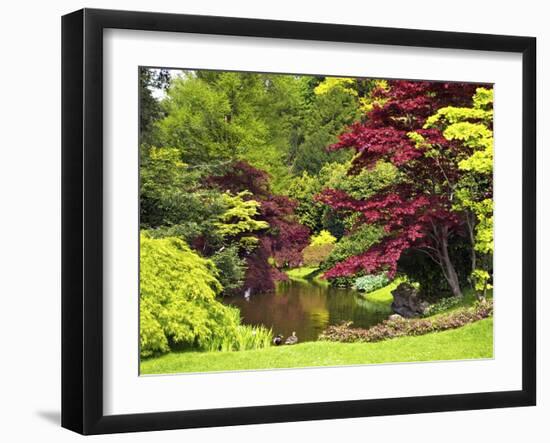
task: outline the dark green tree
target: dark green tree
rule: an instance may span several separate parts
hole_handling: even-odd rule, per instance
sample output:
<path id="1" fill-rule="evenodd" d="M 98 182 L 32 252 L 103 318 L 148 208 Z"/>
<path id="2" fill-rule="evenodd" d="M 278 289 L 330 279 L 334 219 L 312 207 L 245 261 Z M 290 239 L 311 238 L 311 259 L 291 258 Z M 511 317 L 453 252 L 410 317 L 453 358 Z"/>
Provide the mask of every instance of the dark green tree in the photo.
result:
<path id="1" fill-rule="evenodd" d="M 163 91 L 168 87 L 170 80 L 170 75 L 168 70 L 164 69 L 156 69 L 141 67 L 139 70 L 139 117 L 140 119 L 139 124 L 140 144 L 154 144 L 152 130 L 155 122 L 163 116 L 162 110 L 158 100 L 153 96 L 153 90 Z"/>

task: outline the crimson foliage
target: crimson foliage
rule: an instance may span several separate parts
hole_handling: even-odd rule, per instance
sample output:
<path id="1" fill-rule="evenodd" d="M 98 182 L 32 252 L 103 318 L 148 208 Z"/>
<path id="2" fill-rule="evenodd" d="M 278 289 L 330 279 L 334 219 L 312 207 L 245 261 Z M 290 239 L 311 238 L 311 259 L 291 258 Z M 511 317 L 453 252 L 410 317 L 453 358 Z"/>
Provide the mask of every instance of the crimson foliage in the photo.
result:
<path id="1" fill-rule="evenodd" d="M 455 295 L 461 295 L 459 281 L 448 250 L 449 238 L 463 234 L 463 216 L 452 209 L 454 187 L 460 176 L 458 162 L 466 153 L 464 144 L 447 141 L 438 129 L 422 129 L 427 118 L 443 106 L 471 106 L 475 89 L 483 85 L 459 83 L 391 81 L 389 90 L 374 91 L 387 100 L 383 106 L 376 106 L 367 116 L 364 122 L 353 124 L 329 150 L 352 149 L 356 151 L 349 173 L 354 174 L 365 168 L 373 168 L 380 161 L 390 162 L 398 168 L 400 179 L 369 199 L 357 200 L 340 190 L 326 189 L 316 198 L 337 210 L 360 213 L 359 223 L 383 225 L 385 234 L 382 240 L 363 253 L 337 264 L 325 273 L 325 277 L 330 278 L 352 275 L 358 272 L 374 273 L 382 270 L 387 272 L 390 279 L 397 272 L 397 263 L 404 251 L 418 249 L 425 253 L 439 265 L 447 282 Z M 419 144 L 407 135 L 411 132 L 421 135 L 425 142 Z"/>
<path id="2" fill-rule="evenodd" d="M 246 256 L 248 268 L 245 280 L 245 287 L 257 292 L 262 292 L 274 289 L 274 280 L 286 280 L 286 274 L 271 266 L 268 261 L 272 258 L 277 268 L 299 266 L 302 261 L 302 250 L 307 246 L 309 238 L 309 229 L 298 222 L 294 213 L 297 202 L 285 196 L 271 194 L 269 183 L 269 177 L 267 173 L 257 169 L 246 162 L 241 161 L 231 164 L 222 175 L 213 176 L 208 179 L 209 183 L 223 190 L 228 190 L 235 193 L 247 190 L 253 194 L 248 197 L 261 203 L 258 219 L 265 221 L 269 224 L 269 228 L 258 235 L 259 241 L 258 247 L 251 253 Z"/>

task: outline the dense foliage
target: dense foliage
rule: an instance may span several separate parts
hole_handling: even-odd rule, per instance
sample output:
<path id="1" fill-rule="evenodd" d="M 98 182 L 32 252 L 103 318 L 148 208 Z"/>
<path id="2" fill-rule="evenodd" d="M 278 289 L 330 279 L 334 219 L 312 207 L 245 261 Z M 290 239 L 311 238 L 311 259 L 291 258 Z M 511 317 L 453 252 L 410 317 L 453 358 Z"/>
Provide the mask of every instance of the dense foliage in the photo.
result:
<path id="1" fill-rule="evenodd" d="M 463 300 L 458 297 L 449 297 L 439 300 L 438 302 L 431 305 L 427 308 L 424 314 L 426 317 L 438 314 L 446 311 L 450 309 L 461 305 Z"/>
<path id="2" fill-rule="evenodd" d="M 261 292 L 274 289 L 274 281 L 287 278 L 279 269 L 299 266 L 303 259 L 302 251 L 308 243 L 309 237 L 309 229 L 298 222 L 294 212 L 297 203 L 288 197 L 271 193 L 268 174 L 255 168 L 246 162 L 240 161 L 226 167 L 223 175 L 209 177 L 210 186 L 236 193 L 245 193 L 250 198 L 257 202 L 258 218 L 266 229 L 258 233 L 258 241 L 256 247 L 246 253 L 246 258 L 248 269 L 244 287 L 254 292 Z"/>
<path id="3" fill-rule="evenodd" d="M 314 246 L 331 245 L 335 244 L 337 240 L 329 231 L 325 230 L 321 230 L 317 235 L 312 235 L 311 238 L 310 242 L 310 246 Z"/>
<path id="4" fill-rule="evenodd" d="M 359 255 L 370 248 L 383 237 L 383 230 L 376 226 L 364 224 L 356 227 L 338 242 L 331 253 L 324 262 L 322 266 L 322 270 L 328 270 L 352 257 Z M 335 285 L 340 286 L 352 286 L 355 281 L 356 276 L 365 275 L 365 273 L 360 271 L 353 275 L 331 277 L 330 281 Z"/>
<path id="5" fill-rule="evenodd" d="M 263 327 L 253 327 L 240 325 L 240 312 L 235 308 L 226 306 L 215 299 L 222 289 L 217 268 L 212 261 L 202 258 L 180 239 L 170 237 L 155 239 L 142 235 L 140 239 L 140 356 L 146 357 L 173 349 L 192 348 L 229 351 L 261 348 L 269 345 L 272 338 L 272 332 Z"/>
<path id="6" fill-rule="evenodd" d="M 216 295 L 223 289 L 217 278 L 217 272 L 212 261 L 202 258 L 194 252 L 181 240 L 174 238 L 152 239 L 142 235 L 140 242 L 140 334 L 141 356 L 149 356 L 156 352 L 165 352 L 173 345 L 183 345 L 205 347 L 213 340 L 229 335 L 238 324 L 231 308 L 227 307 L 216 301 Z"/>
<path id="7" fill-rule="evenodd" d="M 330 255 L 334 249 L 335 245 L 333 244 L 327 243 L 325 244 L 315 245 L 311 244 L 304 248 L 303 253 L 303 264 L 306 266 L 318 266 L 327 260 Z"/>
<path id="8" fill-rule="evenodd" d="M 387 276 L 383 273 L 379 274 L 374 274 L 362 276 L 356 279 L 354 284 L 355 288 L 359 290 L 368 293 L 374 291 L 388 285 L 390 281 Z"/>
<path id="9" fill-rule="evenodd" d="M 491 119 L 491 111 L 482 108 L 490 106 L 490 94 L 488 90 L 472 84 L 392 81 L 388 90 L 380 91 L 379 95 L 388 100 L 381 106 L 375 106 L 368 114 L 368 119 L 362 123 L 357 123 L 330 148 L 336 150 L 352 148 L 356 151 L 349 172 L 354 175 L 375 168 L 380 161 L 391 162 L 399 170 L 396 180 L 370 197 L 358 198 L 345 191 L 332 188 L 324 189 L 320 200 L 337 210 L 358 213 L 358 223 L 381 226 L 384 230 L 384 236 L 372 247 L 337 264 L 326 272 L 325 276 L 329 278 L 352 275 L 362 271 L 368 273 L 385 271 L 391 279 L 398 270 L 398 262 L 406 251 L 417 250 L 427 255 L 438 267 L 453 295 L 462 296 L 460 280 L 449 246 L 452 239 L 462 236 L 468 223 L 481 225 L 491 219 L 492 206 L 480 204 L 484 217 L 469 218 L 463 205 L 455 203 L 465 193 L 463 189 L 472 190 L 464 181 L 464 171 L 474 170 L 488 180 L 493 180 L 487 174 L 492 153 L 492 133 L 486 124 L 476 123 L 479 119 L 485 123 Z M 491 186 L 483 186 L 483 199 L 491 202 Z M 436 122 L 443 119 L 450 124 L 446 129 L 436 127 Z M 475 250 L 475 245 L 470 245 L 469 250 Z"/>
<path id="10" fill-rule="evenodd" d="M 493 163 L 492 88 L 475 84 L 183 70 L 140 69 L 140 118 L 141 352 L 143 357 L 177 348 L 234 350 L 268 346 L 272 332 L 264 328 L 248 329 L 240 323 L 239 311 L 222 303 L 221 297 L 238 295 L 255 296 L 275 289 L 277 282 L 288 278 L 286 273 L 304 265 L 317 270 L 332 284 L 371 292 L 389 283 L 398 273 L 419 284 L 426 297 L 435 301 L 450 294 L 460 298 L 463 286 L 470 284 L 482 297 L 492 285 L 493 224 L 492 181 Z"/>

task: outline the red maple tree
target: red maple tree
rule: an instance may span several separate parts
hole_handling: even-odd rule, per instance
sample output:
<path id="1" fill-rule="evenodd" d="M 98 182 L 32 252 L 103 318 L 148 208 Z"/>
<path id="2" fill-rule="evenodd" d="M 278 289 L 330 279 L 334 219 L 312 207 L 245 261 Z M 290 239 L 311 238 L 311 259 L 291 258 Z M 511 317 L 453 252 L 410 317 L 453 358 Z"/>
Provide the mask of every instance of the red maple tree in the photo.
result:
<path id="1" fill-rule="evenodd" d="M 298 222 L 294 212 L 297 202 L 285 196 L 272 194 L 269 185 L 269 177 L 267 173 L 252 166 L 244 161 L 237 161 L 229 166 L 223 175 L 209 177 L 208 181 L 223 190 L 227 190 L 236 193 L 247 190 L 252 194 L 249 198 L 260 202 L 260 207 L 258 219 L 265 221 L 269 224 L 269 228 L 257 234 L 259 242 L 255 250 L 246 256 L 247 268 L 244 286 L 256 292 L 264 292 L 274 289 L 274 281 L 288 279 L 287 275 L 277 268 L 299 266 L 302 261 L 302 250 L 308 245 L 309 237 L 309 229 Z M 269 265 L 270 258 L 274 260 L 276 267 Z"/>
<path id="2" fill-rule="evenodd" d="M 475 89 L 483 85 L 460 83 L 390 81 L 388 90 L 378 90 L 373 93 L 386 99 L 384 105 L 376 107 L 368 113 L 364 122 L 355 124 L 339 137 L 339 142 L 328 149 L 335 150 L 353 148 L 356 152 L 349 173 L 355 174 L 366 168 L 373 168 L 380 161 L 391 162 L 398 170 L 398 180 L 367 200 L 358 200 L 339 190 L 326 189 L 316 198 L 337 210 L 360 213 L 359 223 L 378 224 L 383 226 L 385 234 L 378 243 L 360 255 L 351 257 L 328 270 L 324 275 L 329 278 L 353 275 L 360 271 L 371 273 L 385 271 L 392 278 L 397 271 L 398 260 L 405 251 L 416 249 L 428 255 L 440 268 L 454 296 L 462 296 L 458 275 L 449 252 L 449 240 L 456 235 L 463 235 L 464 215 L 452 209 L 452 201 L 456 183 L 461 174 L 457 164 L 464 154 L 464 145 L 446 140 L 440 131 L 434 129 L 422 130 L 425 120 L 443 106 L 471 106 Z M 409 135 L 412 131 L 420 135 L 425 142 L 418 144 Z"/>

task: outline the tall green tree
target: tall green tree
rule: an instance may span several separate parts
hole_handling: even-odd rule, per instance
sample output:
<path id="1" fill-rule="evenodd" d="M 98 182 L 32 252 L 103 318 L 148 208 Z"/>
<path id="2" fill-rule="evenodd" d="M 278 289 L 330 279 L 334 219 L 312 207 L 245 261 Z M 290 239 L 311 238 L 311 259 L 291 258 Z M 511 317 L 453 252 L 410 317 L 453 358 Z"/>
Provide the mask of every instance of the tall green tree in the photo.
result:
<path id="1" fill-rule="evenodd" d="M 235 158 L 244 151 L 245 146 L 261 144 L 265 135 L 265 129 L 254 119 L 248 120 L 236 112 L 227 95 L 222 91 L 203 81 L 191 72 L 172 80 L 171 84 L 166 97 L 161 103 L 166 116 L 157 123 L 159 143 L 163 146 L 168 146 L 179 149 L 181 156 L 181 160 L 190 165 L 209 165 L 221 163 Z"/>
<path id="2" fill-rule="evenodd" d="M 207 164 L 214 165 L 236 160 L 244 160 L 255 167 L 264 170 L 270 174 L 274 191 L 284 190 L 291 175 L 289 164 L 292 151 L 301 140 L 304 98 L 308 90 L 307 78 L 285 75 L 203 71 L 185 71 L 173 81 L 162 104 L 166 116 L 157 125 L 160 145 L 177 147 L 181 152 L 183 161 L 193 165 Z"/>
<path id="3" fill-rule="evenodd" d="M 334 87 L 314 94 L 313 98 L 304 114 L 303 129 L 303 141 L 296 146 L 292 161 L 292 169 L 295 174 L 300 174 L 305 171 L 311 174 L 317 174 L 326 163 L 333 162 L 343 162 L 350 159 L 351 155 L 346 152 L 328 152 L 326 147 L 336 142 L 339 136 L 345 129 L 349 125 L 360 118 L 361 114 L 359 108 L 357 98 L 349 93 L 345 88 Z M 318 90 L 319 86 L 313 89 Z"/>
<path id="4" fill-rule="evenodd" d="M 175 148 L 159 148 L 142 146 L 142 162 L 140 168 L 140 224 L 142 229 L 149 230 L 150 235 L 157 237 L 174 236 L 181 238 L 190 243 L 202 236 L 209 238 L 211 243 L 218 243 L 221 239 L 217 237 L 214 225 L 223 213 L 225 206 L 221 193 L 204 187 L 200 184 L 205 172 L 200 168 L 194 168 L 180 160 L 180 151 Z"/>
<path id="5" fill-rule="evenodd" d="M 139 71 L 139 119 L 139 132 L 140 144 L 154 144 L 154 136 L 153 131 L 154 123 L 162 117 L 163 113 L 158 99 L 154 97 L 153 90 L 161 92 L 165 90 L 168 86 L 170 81 L 170 75 L 168 70 L 162 69 L 156 69 L 141 67 Z"/>

